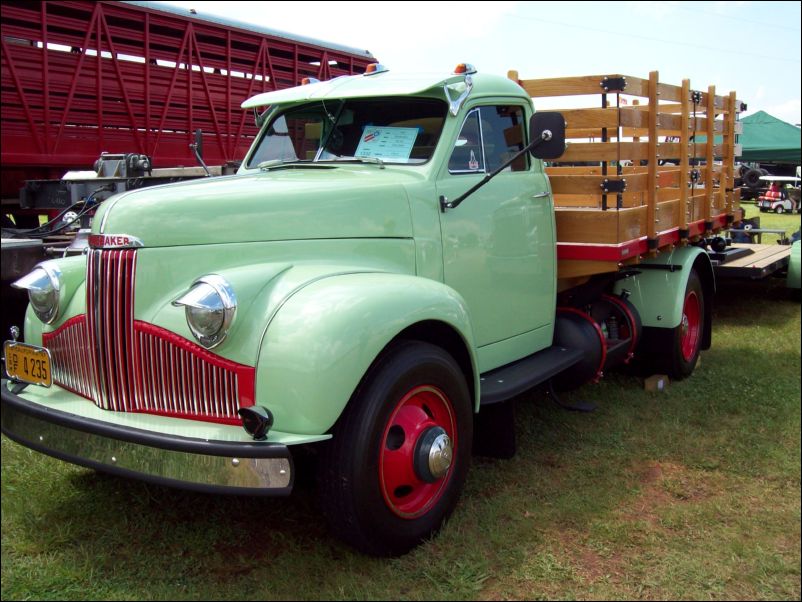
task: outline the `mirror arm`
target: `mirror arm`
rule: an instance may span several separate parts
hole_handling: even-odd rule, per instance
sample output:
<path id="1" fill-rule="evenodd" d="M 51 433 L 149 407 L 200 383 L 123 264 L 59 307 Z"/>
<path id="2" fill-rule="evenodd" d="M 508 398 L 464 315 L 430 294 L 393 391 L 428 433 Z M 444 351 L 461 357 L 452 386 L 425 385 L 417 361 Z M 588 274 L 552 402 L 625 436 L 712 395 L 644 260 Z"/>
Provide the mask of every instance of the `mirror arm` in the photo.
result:
<path id="1" fill-rule="evenodd" d="M 452 201 L 448 201 L 445 196 L 440 195 L 440 209 L 444 214 L 447 209 L 454 209 L 472 194 L 483 186 L 522 156 L 536 147 L 543 142 L 547 142 L 551 140 L 553 136 L 552 132 L 547 129 L 542 132 L 541 136 L 532 141 L 529 145 L 517 153 L 507 161 L 492 172 L 488 174 L 479 182 L 464 193 Z"/>

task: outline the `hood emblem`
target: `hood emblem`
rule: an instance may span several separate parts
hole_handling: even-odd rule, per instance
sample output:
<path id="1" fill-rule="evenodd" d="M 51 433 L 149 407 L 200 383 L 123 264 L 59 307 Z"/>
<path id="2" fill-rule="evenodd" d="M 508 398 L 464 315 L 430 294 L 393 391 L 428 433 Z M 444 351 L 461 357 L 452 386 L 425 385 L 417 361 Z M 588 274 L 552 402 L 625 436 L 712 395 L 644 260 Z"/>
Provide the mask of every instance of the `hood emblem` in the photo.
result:
<path id="1" fill-rule="evenodd" d="M 102 249 L 120 249 L 144 247 L 144 243 L 136 237 L 125 234 L 93 234 L 89 236 L 88 244 L 91 248 Z"/>

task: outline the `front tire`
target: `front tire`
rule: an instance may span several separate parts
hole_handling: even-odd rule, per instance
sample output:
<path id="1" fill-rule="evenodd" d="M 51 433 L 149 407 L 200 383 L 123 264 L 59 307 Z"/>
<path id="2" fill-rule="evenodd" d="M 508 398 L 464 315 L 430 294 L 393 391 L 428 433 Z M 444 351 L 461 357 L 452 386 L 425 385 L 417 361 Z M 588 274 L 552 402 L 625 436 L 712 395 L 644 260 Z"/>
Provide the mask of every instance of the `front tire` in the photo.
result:
<path id="1" fill-rule="evenodd" d="M 471 399 L 464 375 L 452 357 L 439 347 L 418 341 L 402 341 L 389 348 L 369 370 L 334 429 L 333 438 L 321 459 L 319 484 L 323 511 L 336 535 L 363 553 L 379 556 L 397 556 L 405 553 L 437 531 L 455 508 L 464 485 L 471 454 L 473 420 Z"/>

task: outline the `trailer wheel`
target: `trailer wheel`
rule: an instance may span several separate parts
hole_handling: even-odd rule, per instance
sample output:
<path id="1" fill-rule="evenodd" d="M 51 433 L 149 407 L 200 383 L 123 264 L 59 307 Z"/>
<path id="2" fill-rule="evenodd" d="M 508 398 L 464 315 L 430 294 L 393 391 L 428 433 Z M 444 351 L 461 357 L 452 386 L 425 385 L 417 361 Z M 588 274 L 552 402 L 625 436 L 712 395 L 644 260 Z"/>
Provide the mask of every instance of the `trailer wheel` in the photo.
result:
<path id="1" fill-rule="evenodd" d="M 783 214 L 785 210 L 785 209 L 782 204 L 777 204 L 779 205 L 775 206 L 774 211 L 776 214 Z"/>
<path id="2" fill-rule="evenodd" d="M 464 376 L 453 358 L 441 348 L 423 342 L 405 341 L 391 347 L 371 368 L 335 427 L 332 440 L 321 459 L 319 484 L 323 510 L 335 534 L 362 552 L 379 556 L 397 556 L 405 553 L 438 530 L 454 509 L 463 488 L 471 455 L 473 420 L 471 399 Z"/>

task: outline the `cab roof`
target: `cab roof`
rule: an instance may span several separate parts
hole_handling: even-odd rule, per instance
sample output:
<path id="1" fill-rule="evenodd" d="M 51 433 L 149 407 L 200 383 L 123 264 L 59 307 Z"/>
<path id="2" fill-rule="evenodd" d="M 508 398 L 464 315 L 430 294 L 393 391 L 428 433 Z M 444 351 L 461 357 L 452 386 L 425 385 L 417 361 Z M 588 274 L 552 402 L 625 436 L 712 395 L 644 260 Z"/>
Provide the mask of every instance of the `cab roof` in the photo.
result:
<path id="1" fill-rule="evenodd" d="M 439 88 L 439 96 L 443 96 L 442 86 L 464 83 L 465 75 L 422 74 L 418 73 L 395 73 L 390 70 L 366 75 L 342 76 L 334 79 L 260 94 L 250 98 L 242 103 L 241 108 L 246 109 L 281 104 L 323 99 L 339 99 L 384 96 L 412 96 Z M 510 79 L 490 74 L 474 73 L 470 75 L 474 86 L 469 97 L 495 95 L 528 97 L 521 87 Z"/>

